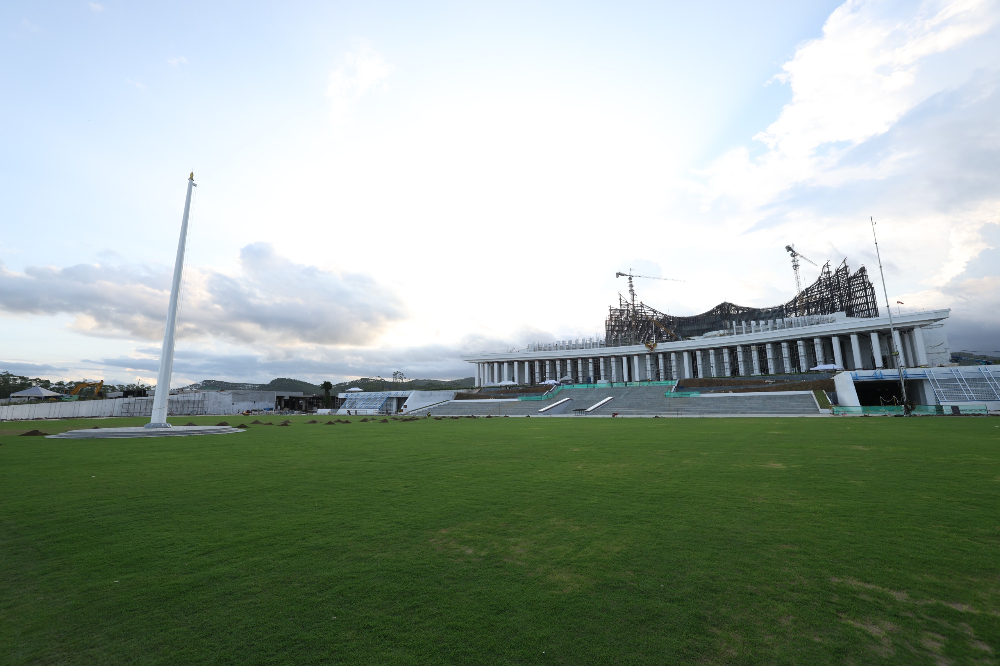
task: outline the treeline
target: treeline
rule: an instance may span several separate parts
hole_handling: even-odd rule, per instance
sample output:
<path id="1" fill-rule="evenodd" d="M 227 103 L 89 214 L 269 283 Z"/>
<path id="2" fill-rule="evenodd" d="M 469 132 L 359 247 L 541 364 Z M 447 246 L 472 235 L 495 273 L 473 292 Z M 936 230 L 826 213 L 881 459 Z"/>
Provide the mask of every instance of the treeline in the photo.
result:
<path id="1" fill-rule="evenodd" d="M 34 378 L 13 374 L 7 371 L 0 371 L 0 399 L 6 399 L 13 393 L 37 386 L 54 392 L 67 393 L 77 384 L 89 380 L 69 381 L 58 381 L 54 382 L 43 378 Z M 145 389 L 151 388 L 142 384 L 123 384 L 117 385 L 105 384 L 102 390 L 104 392 Z M 93 387 L 84 389 L 81 393 L 85 395 L 93 395 Z"/>

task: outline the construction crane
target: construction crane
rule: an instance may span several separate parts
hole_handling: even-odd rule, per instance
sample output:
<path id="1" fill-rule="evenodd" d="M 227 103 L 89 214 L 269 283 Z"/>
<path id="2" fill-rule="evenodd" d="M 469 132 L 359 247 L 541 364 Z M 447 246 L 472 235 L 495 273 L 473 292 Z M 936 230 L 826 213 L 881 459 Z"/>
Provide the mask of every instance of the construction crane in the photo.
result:
<path id="1" fill-rule="evenodd" d="M 670 329 L 666 327 L 654 318 L 649 316 L 651 322 L 670 336 L 675 340 L 681 340 L 680 336 Z M 652 351 L 652 349 L 649 350 Z"/>
<path id="2" fill-rule="evenodd" d="M 616 278 L 621 277 L 628 277 L 629 292 L 631 301 L 634 307 L 635 301 L 635 294 L 633 282 L 633 278 L 655 279 L 659 280 L 683 282 L 683 280 L 678 280 L 670 278 L 666 278 L 640 275 L 632 273 L 631 267 L 628 273 L 622 272 L 616 272 Z"/>
<path id="3" fill-rule="evenodd" d="M 788 251 L 791 256 L 792 265 L 795 276 L 796 288 L 796 296 L 802 292 L 800 272 L 800 266 L 799 259 L 804 260 L 813 265 L 818 266 L 817 264 L 800 253 L 796 251 L 793 244 L 785 245 L 785 250 Z"/>

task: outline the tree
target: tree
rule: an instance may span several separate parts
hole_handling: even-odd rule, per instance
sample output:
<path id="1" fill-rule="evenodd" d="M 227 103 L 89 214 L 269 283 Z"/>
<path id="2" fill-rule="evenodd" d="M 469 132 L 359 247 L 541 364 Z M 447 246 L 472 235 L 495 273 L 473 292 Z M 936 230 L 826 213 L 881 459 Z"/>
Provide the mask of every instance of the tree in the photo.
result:
<path id="1" fill-rule="evenodd" d="M 324 408 L 331 409 L 331 397 L 330 392 L 333 388 L 333 384 L 329 381 L 324 381 L 320 386 L 324 391 Z"/>

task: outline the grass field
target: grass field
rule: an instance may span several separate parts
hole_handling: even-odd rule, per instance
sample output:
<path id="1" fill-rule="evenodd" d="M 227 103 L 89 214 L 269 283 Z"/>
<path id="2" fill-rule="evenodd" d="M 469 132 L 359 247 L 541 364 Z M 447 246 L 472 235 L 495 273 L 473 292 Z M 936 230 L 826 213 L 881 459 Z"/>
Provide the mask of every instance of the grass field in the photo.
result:
<path id="1" fill-rule="evenodd" d="M 881 664 L 996 663 L 1000 653 L 1000 418 L 723 419 L 486 419 L 310 425 L 297 416 L 290 427 L 254 426 L 242 434 L 166 439 L 77 441 L 15 436 L 34 427 L 50 433 L 95 425 L 95 421 L 0 424 L 0 663 L 675 664 Z M 100 425 L 134 425 L 138 420 L 117 419 Z M 171 419 L 215 424 L 218 418 Z"/>

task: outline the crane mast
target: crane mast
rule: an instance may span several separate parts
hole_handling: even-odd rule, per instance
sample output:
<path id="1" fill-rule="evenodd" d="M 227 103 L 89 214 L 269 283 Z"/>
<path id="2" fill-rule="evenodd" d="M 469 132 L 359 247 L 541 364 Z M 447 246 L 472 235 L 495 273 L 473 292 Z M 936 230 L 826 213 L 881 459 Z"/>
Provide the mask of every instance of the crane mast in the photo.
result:
<path id="1" fill-rule="evenodd" d="M 785 250 L 789 252 L 795 277 L 796 289 L 796 295 L 800 294 L 802 291 L 800 271 L 800 258 L 815 266 L 818 265 L 794 249 L 794 244 L 785 245 Z"/>

